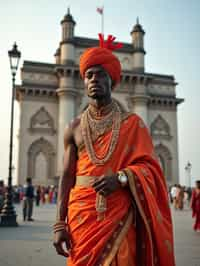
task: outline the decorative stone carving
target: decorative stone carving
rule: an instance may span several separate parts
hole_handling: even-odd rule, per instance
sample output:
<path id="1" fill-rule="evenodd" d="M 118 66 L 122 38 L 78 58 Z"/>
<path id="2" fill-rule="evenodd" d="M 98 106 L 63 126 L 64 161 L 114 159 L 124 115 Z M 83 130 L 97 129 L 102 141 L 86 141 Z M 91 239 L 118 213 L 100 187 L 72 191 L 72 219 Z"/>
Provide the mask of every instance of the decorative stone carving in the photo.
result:
<path id="1" fill-rule="evenodd" d="M 170 182 L 172 181 L 172 158 L 171 153 L 167 147 L 161 143 L 155 146 L 155 152 L 159 160 L 160 164 L 165 176 L 167 181 Z"/>
<path id="2" fill-rule="evenodd" d="M 56 131 L 54 125 L 54 121 L 50 114 L 48 112 L 44 107 L 42 107 L 31 117 L 30 122 L 30 129 L 29 129 L 31 133 L 43 133 L 52 135 L 55 134 Z"/>
<path id="3" fill-rule="evenodd" d="M 151 131 L 151 136 L 152 134 L 153 138 L 162 139 L 170 139 L 171 137 L 170 132 L 170 128 L 168 124 L 163 118 L 160 114 L 156 117 L 156 118 L 152 123 L 150 127 Z"/>
<path id="4" fill-rule="evenodd" d="M 23 72 L 22 74 L 22 78 L 24 82 L 35 83 L 40 83 L 44 84 L 43 83 L 55 85 L 57 84 L 57 80 L 55 75 L 47 74 L 34 73 L 28 72 Z"/>
<path id="5" fill-rule="evenodd" d="M 47 176 L 43 178 L 54 178 L 55 174 L 55 153 L 53 145 L 48 141 L 43 138 L 40 138 L 32 143 L 29 148 L 28 151 L 28 160 L 27 173 L 27 177 L 36 178 L 37 178 L 35 174 L 36 174 L 36 166 L 37 168 L 36 161 L 37 157 L 40 156 L 41 152 L 43 154 L 46 160 L 46 170 Z"/>

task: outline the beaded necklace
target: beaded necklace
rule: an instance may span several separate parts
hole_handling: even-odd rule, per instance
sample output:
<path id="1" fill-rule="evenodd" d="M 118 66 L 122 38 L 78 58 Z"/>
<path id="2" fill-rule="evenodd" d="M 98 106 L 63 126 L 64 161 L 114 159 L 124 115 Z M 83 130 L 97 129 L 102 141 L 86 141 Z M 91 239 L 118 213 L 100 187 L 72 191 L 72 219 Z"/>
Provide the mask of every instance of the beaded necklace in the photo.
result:
<path id="1" fill-rule="evenodd" d="M 103 116 L 99 119 L 98 120 L 90 107 L 90 106 L 85 110 L 82 116 L 81 121 L 81 126 L 83 138 L 87 152 L 88 152 L 89 157 L 94 164 L 99 165 L 104 165 L 111 157 L 116 147 L 118 140 L 120 128 L 121 120 L 121 112 L 120 108 L 117 103 L 118 102 L 112 101 L 110 111 L 109 113 Z M 112 126 L 112 130 L 109 142 L 108 143 L 108 148 L 105 154 L 101 157 L 96 154 L 93 146 L 92 139 L 94 135 L 97 137 L 101 135 L 103 135 L 107 128 Z"/>

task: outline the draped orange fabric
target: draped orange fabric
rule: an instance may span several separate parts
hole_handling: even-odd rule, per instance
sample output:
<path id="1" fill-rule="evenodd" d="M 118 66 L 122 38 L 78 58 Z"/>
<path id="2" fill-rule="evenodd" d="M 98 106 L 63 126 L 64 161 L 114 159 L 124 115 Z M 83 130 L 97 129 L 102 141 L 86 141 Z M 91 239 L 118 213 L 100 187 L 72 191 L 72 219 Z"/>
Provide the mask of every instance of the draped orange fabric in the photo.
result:
<path id="1" fill-rule="evenodd" d="M 95 265 L 148 266 L 175 266 L 174 255 L 172 225 L 167 193 L 164 177 L 154 154 L 152 142 L 147 129 L 142 120 L 136 114 L 130 114 L 126 120 L 122 121 L 118 143 L 111 159 L 102 166 L 95 165 L 91 162 L 85 149 L 79 152 L 79 157 L 77 163 L 77 176 L 98 176 L 115 173 L 120 170 L 124 170 L 128 176 L 129 180 L 129 188 L 121 189 L 107 197 L 107 209 L 104 220 L 97 221 L 97 215 L 95 207 L 96 194 L 92 187 L 75 186 L 70 193 L 70 198 L 68 208 L 68 220 L 70 232 L 72 236 L 73 247 L 71 255 L 68 261 L 68 266 L 91 266 Z M 95 141 L 94 148 L 97 154 L 105 154 L 108 148 L 111 132 L 109 131 Z M 135 209 L 131 226 L 126 224 L 126 218 L 131 209 Z M 120 240 L 120 230 L 126 232 Z M 130 250 L 128 259 L 126 255 L 127 250 Z M 130 258 L 130 253 L 132 257 L 132 261 L 127 262 Z"/>

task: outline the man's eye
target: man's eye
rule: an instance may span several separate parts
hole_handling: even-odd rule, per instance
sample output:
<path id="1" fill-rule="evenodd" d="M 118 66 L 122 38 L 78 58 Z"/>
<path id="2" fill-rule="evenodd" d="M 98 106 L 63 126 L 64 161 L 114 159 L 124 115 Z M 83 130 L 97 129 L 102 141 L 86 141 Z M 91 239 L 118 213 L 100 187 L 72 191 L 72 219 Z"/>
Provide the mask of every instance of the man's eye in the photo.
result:
<path id="1" fill-rule="evenodd" d="M 87 73 L 86 76 L 86 78 L 91 79 L 93 74 L 91 73 Z"/>
<path id="2" fill-rule="evenodd" d="M 85 76 L 88 80 L 89 79 L 93 76 L 92 75 L 87 73 Z"/>

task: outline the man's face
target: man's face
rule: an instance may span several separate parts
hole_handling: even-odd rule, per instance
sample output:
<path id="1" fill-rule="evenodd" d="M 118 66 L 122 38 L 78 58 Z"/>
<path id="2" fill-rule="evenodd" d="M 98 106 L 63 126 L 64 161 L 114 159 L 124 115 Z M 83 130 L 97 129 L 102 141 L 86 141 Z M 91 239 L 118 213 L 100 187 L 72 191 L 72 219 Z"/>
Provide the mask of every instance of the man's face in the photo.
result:
<path id="1" fill-rule="evenodd" d="M 88 97 L 95 99 L 98 99 L 107 98 L 111 96 L 111 86 L 112 82 L 110 77 L 107 72 L 106 72 L 102 66 L 94 66 L 87 69 L 84 76 L 84 82 Z"/>

